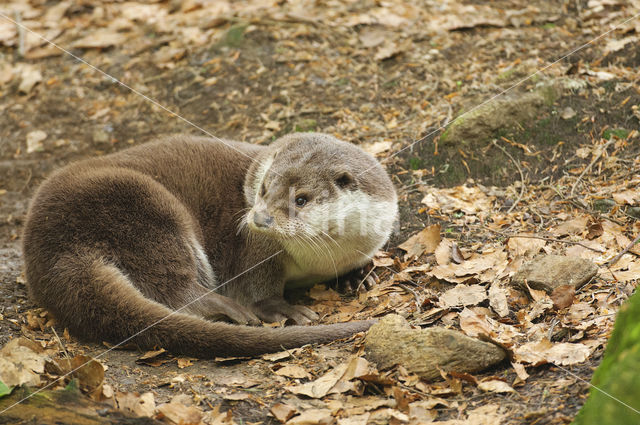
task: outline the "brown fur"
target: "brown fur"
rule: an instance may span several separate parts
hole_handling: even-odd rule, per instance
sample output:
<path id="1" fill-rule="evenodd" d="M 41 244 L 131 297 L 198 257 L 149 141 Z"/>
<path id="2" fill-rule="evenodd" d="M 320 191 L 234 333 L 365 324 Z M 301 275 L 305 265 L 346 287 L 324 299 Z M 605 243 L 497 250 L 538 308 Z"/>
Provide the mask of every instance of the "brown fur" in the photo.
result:
<path id="1" fill-rule="evenodd" d="M 268 233 L 238 232 L 238 225 L 250 204 L 252 180 L 250 171 L 277 147 L 296 151 L 297 141 L 276 142 L 270 148 L 230 141 L 228 145 L 213 140 L 181 136 L 128 149 L 112 155 L 75 163 L 55 173 L 41 185 L 30 206 L 24 233 L 24 254 L 28 288 L 33 299 L 52 313 L 60 323 L 80 338 L 115 343 L 126 340 L 144 348 L 162 346 L 173 352 L 202 357 L 233 355 L 251 355 L 340 338 L 368 328 L 372 322 L 358 322 L 317 326 L 294 326 L 277 329 L 234 325 L 206 320 L 227 317 L 239 323 L 256 323 L 258 318 L 267 319 L 290 317 L 299 323 L 306 323 L 314 314 L 304 307 L 288 305 L 282 298 L 285 282 L 283 275 L 287 256 L 278 240 Z M 396 200 L 392 185 L 382 168 L 377 168 L 362 189 L 377 192 L 368 185 L 384 183 Z M 277 161 L 279 171 L 287 173 L 287 162 Z M 320 150 L 331 150 L 331 144 L 324 144 Z M 215 292 L 210 291 L 221 284 L 225 284 Z M 305 146 L 304 151 L 313 150 L 313 146 Z M 273 258 L 255 265 L 275 254 Z"/>

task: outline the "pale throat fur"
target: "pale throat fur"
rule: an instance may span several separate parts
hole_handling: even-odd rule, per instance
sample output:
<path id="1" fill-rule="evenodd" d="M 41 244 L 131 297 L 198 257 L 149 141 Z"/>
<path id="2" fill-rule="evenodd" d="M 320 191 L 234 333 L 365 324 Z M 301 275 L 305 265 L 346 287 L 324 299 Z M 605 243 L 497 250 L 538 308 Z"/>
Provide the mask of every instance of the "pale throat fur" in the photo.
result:
<path id="1" fill-rule="evenodd" d="M 283 266 L 286 287 L 308 286 L 335 278 L 370 262 L 372 257 L 388 239 L 396 221 L 398 213 L 396 192 L 388 179 L 375 182 L 378 176 L 387 176 L 373 157 L 350 144 L 326 135 L 318 134 L 319 139 L 312 150 L 290 142 L 301 137 L 293 134 L 278 141 L 265 153 L 257 157 L 256 164 L 249 169 L 245 183 L 245 197 L 249 209 L 241 223 L 253 232 L 267 235 L 279 242 L 284 250 L 280 261 Z M 332 141 L 330 150 L 323 150 L 323 142 Z M 305 201 L 303 206 L 296 205 L 302 196 Z M 336 153 L 336 142 L 340 148 Z"/>

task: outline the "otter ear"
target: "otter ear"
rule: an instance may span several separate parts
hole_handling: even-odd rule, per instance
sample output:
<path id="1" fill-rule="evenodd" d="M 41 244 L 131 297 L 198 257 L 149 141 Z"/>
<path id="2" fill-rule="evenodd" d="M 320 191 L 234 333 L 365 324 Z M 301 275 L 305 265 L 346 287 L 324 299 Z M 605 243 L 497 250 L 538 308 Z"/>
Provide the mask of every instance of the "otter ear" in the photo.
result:
<path id="1" fill-rule="evenodd" d="M 347 171 L 342 171 L 344 172 L 340 172 L 336 175 L 335 182 L 338 187 L 343 188 L 353 187 L 357 184 L 354 177 L 351 173 Z"/>

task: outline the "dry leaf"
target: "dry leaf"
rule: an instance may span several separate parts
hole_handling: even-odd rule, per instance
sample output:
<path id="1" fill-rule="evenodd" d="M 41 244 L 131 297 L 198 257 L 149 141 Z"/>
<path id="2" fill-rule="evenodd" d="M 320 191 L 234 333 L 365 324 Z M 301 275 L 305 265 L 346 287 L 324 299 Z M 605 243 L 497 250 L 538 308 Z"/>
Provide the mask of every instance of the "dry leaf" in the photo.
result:
<path id="1" fill-rule="evenodd" d="M 439 298 L 439 307 L 447 308 L 471 305 L 476 305 L 487 299 L 486 289 L 480 285 L 468 285 L 460 284 L 442 294 Z"/>
<path id="2" fill-rule="evenodd" d="M 546 241 L 540 239 L 532 238 L 528 238 L 513 236 L 509 238 L 507 245 L 509 251 L 512 257 L 524 256 L 525 257 L 533 257 L 546 245 Z"/>
<path id="3" fill-rule="evenodd" d="M 364 27 L 360 33 L 358 38 L 364 47 L 369 48 L 375 47 L 381 44 L 389 37 L 394 35 L 388 31 L 373 27 Z"/>
<path id="4" fill-rule="evenodd" d="M 556 310 L 564 309 L 570 306 L 574 302 L 575 289 L 575 285 L 563 285 L 554 289 L 550 296 L 551 300 L 553 301 L 553 305 Z"/>
<path id="5" fill-rule="evenodd" d="M 178 358 L 177 360 L 177 364 L 178 368 L 182 369 L 193 365 L 193 360 L 195 360 L 196 359 L 188 358 Z"/>
<path id="6" fill-rule="evenodd" d="M 375 156 L 390 150 L 392 146 L 392 141 L 379 141 L 377 142 L 360 145 L 361 148 L 367 152 Z"/>
<path id="7" fill-rule="evenodd" d="M 340 418 L 337 421 L 338 425 L 366 425 L 369 423 L 369 419 L 371 414 L 368 412 L 360 414 L 354 415 L 350 415 L 346 417 Z"/>
<path id="8" fill-rule="evenodd" d="M 305 395 L 312 398 L 321 398 L 328 394 L 331 390 L 338 382 L 342 377 L 347 369 L 347 364 L 341 364 L 316 380 L 303 384 L 285 387 L 287 390 L 295 394 Z"/>
<path id="9" fill-rule="evenodd" d="M 152 392 L 147 392 L 141 395 L 137 393 L 117 392 L 115 394 L 116 407 L 120 410 L 139 416 L 150 417 L 154 415 L 156 409 L 154 396 Z"/>
<path id="10" fill-rule="evenodd" d="M 529 376 L 529 375 L 526 371 L 525 366 L 519 363 L 513 362 L 511 364 L 515 371 L 518 377 L 521 381 L 525 381 Z"/>
<path id="11" fill-rule="evenodd" d="M 126 34 L 115 31 L 111 29 L 105 28 L 92 31 L 89 35 L 79 39 L 72 43 L 72 47 L 77 48 L 104 48 L 122 45 L 128 38 Z"/>
<path id="12" fill-rule="evenodd" d="M 448 239 L 442 239 L 442 240 L 435 250 L 435 256 L 436 260 L 439 265 L 448 265 L 451 261 L 453 242 Z"/>
<path id="13" fill-rule="evenodd" d="M 493 283 L 490 287 L 488 295 L 491 308 L 501 317 L 506 317 L 509 313 L 509 308 L 506 293 L 506 289 L 500 286 L 496 283 Z"/>
<path id="14" fill-rule="evenodd" d="M 280 403 L 275 403 L 270 409 L 270 411 L 274 416 L 277 420 L 283 423 L 287 421 L 297 413 L 297 409 L 293 407 L 286 404 Z"/>
<path id="15" fill-rule="evenodd" d="M 74 372 L 72 376 L 78 379 L 80 388 L 84 391 L 90 393 L 100 388 L 101 385 L 104 380 L 104 374 L 105 370 L 102 364 L 90 357 L 85 355 L 76 355 L 71 361 L 71 367 Z"/>
<path id="16" fill-rule="evenodd" d="M 583 362 L 587 359 L 592 350 L 588 347 L 582 344 L 576 343 L 560 343 L 554 344 L 545 339 L 528 343 L 514 349 L 515 359 L 519 362 L 531 364 L 535 366 L 546 363 L 551 363 L 566 366 Z"/>
<path id="17" fill-rule="evenodd" d="M 612 196 L 616 203 L 623 205 L 625 204 L 632 205 L 636 205 L 640 204 L 640 188 L 636 188 L 615 193 Z"/>
<path id="18" fill-rule="evenodd" d="M 288 425 L 329 425 L 333 423 L 334 419 L 330 409 L 309 409 L 304 411 L 299 415 L 294 417 L 285 423 Z"/>
<path id="19" fill-rule="evenodd" d="M 32 65 L 24 65 L 21 70 L 21 81 L 18 89 L 20 93 L 25 94 L 30 93 L 34 86 L 38 83 L 42 81 L 43 77 L 39 69 Z"/>
<path id="20" fill-rule="evenodd" d="M 311 379 L 312 377 L 304 368 L 298 365 L 286 365 L 274 371 L 276 375 L 299 379 L 303 378 L 307 379 Z"/>
<path id="21" fill-rule="evenodd" d="M 45 369 L 45 363 L 49 358 L 36 343 L 23 337 L 10 340 L 0 351 L 0 380 L 9 387 L 23 385 L 36 386 L 40 384 L 40 374 L 43 374 Z"/>
<path id="22" fill-rule="evenodd" d="M 425 253 L 428 254 L 434 253 L 441 240 L 440 235 L 440 224 L 435 224 L 427 227 L 418 233 L 412 236 L 408 240 L 397 246 L 407 252 L 405 256 L 405 261 L 410 258 L 418 257 Z"/>
<path id="23" fill-rule="evenodd" d="M 163 364 L 171 361 L 169 354 L 165 349 L 161 348 L 157 350 L 146 351 L 143 355 L 136 359 L 136 363 L 156 367 L 160 366 Z"/>
<path id="24" fill-rule="evenodd" d="M 164 417 L 176 424 L 199 424 L 203 417 L 203 412 L 197 407 L 192 405 L 191 397 L 185 394 L 181 394 L 172 398 L 172 400 L 168 403 L 162 404 L 157 407 L 158 412 Z"/>
<path id="25" fill-rule="evenodd" d="M 515 392 L 515 391 L 510 385 L 503 381 L 499 380 L 490 380 L 486 381 L 483 381 L 478 384 L 478 388 L 483 391 L 490 392 L 502 393 Z"/>
<path id="26" fill-rule="evenodd" d="M 35 130 L 28 133 L 26 137 L 27 150 L 26 148 L 27 153 L 32 153 L 38 151 L 43 151 L 43 146 L 42 141 L 46 139 L 47 135 L 44 131 L 39 130 Z"/>

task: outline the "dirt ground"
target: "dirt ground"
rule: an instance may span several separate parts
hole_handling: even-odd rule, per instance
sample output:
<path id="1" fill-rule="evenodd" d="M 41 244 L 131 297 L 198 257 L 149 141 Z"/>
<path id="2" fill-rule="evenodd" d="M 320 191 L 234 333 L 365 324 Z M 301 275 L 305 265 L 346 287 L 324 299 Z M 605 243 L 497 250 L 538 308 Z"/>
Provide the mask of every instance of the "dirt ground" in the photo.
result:
<path id="1" fill-rule="evenodd" d="M 20 233 L 30 197 L 48 174 L 71 161 L 112 152 L 175 132 L 202 135 L 202 131 L 147 101 L 141 93 L 216 136 L 264 144 L 291 131 L 323 131 L 370 149 L 375 141 L 389 144 L 377 154 L 393 176 L 401 199 L 401 225 L 387 249 L 400 257 L 397 245 L 429 224 L 441 223 L 460 244 L 484 243 L 492 235 L 449 224 L 447 217 L 426 215 L 420 202 L 426 185 L 449 187 L 469 181 L 518 193 L 511 185 L 521 178 L 509 155 L 521 164 L 528 184 L 550 185 L 591 161 L 575 155 L 575 150 L 613 130 L 622 139 L 639 126 L 638 40 L 615 47 L 609 43 L 639 34 L 637 20 L 575 53 L 509 91 L 513 99 L 534 91 L 541 83 L 571 80 L 584 90 L 568 88 L 513 127 L 478 131 L 477 139 L 452 142 L 441 141 L 441 130 L 411 148 L 410 144 L 587 42 L 640 11 L 634 2 L 550 1 L 477 1 L 404 3 L 363 1 L 335 2 L 240 2 L 214 15 L 187 9 L 176 2 L 157 3 L 165 14 L 138 18 L 125 14 L 126 4 L 87 0 L 68 6 L 60 22 L 66 25 L 55 42 L 136 90 L 137 94 L 65 54 L 32 59 L 22 57 L 16 44 L 0 43 L 0 347 L 20 334 L 50 340 L 52 333 L 29 328 L 25 313 L 36 308 L 28 299 L 21 270 Z M 231 410 L 237 423 L 277 423 L 268 410 L 276 402 L 288 403 L 292 396 L 283 388 L 286 379 L 273 373 L 273 362 L 263 359 L 218 361 L 198 360 L 182 370 L 174 359 L 158 366 L 139 365 L 139 352 L 114 350 L 100 358 L 107 367 L 106 381 L 119 391 L 153 392 L 158 404 L 181 392 L 196 397 L 200 406 Z M 550 364 L 529 368 L 530 377 L 511 394 L 484 393 L 471 386 L 447 397 L 452 407 L 436 407 L 437 420 L 460 419 L 467 408 L 498 403 L 506 414 L 503 423 L 569 423 L 585 400 L 591 375 L 604 350 L 600 346 L 584 363 L 561 368 Z M 320 375 L 358 351 L 352 339 L 302 351 L 297 361 Z M 109 43 L 96 32 L 96 49 L 76 43 L 96 28 L 105 31 L 116 18 L 124 20 L 117 34 L 127 34 L 126 42 Z M 512 383 L 517 375 L 506 362 L 475 376 L 495 376 Z M 105 346 L 64 340 L 76 351 L 98 356 Z M 20 89 L 26 73 L 35 68 L 42 74 L 35 87 Z M 623 155 L 631 161 L 640 150 L 637 138 L 630 141 Z M 30 10 L 47 11 L 58 2 L 32 1 Z M 26 142 L 33 131 L 43 131 L 47 137 L 30 147 Z M 41 20 L 41 15 L 27 10 L 25 22 Z M 508 195 L 501 200 L 508 209 L 518 196 Z M 180 21 L 201 30 L 180 32 Z M 365 395 L 384 394 L 373 385 L 366 388 Z M 323 407 L 323 400 L 305 400 L 309 407 Z M 507 140 L 504 151 L 495 147 L 492 140 Z M 39 28 L 48 34 L 54 25 Z"/>

